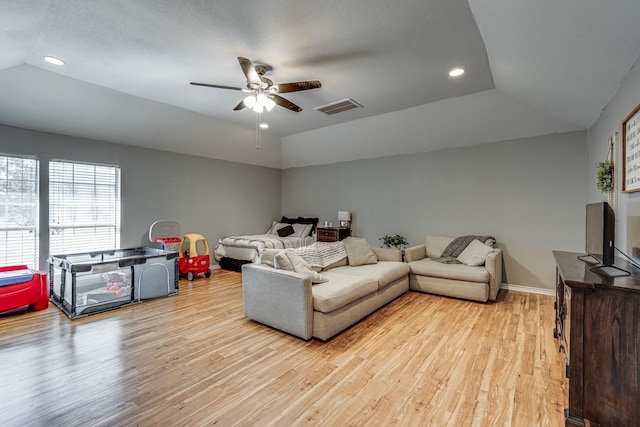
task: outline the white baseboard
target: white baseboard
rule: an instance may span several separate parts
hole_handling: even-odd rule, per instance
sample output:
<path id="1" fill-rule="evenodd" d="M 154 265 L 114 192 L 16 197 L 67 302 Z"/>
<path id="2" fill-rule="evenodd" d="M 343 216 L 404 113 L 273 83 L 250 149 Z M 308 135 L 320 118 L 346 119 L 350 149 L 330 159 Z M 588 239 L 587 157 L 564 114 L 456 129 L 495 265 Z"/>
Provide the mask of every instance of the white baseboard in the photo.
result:
<path id="1" fill-rule="evenodd" d="M 554 289 L 537 288 L 519 285 L 510 284 L 502 283 L 501 289 L 511 290 L 521 292 L 545 295 L 551 296 L 555 296 L 556 293 Z"/>

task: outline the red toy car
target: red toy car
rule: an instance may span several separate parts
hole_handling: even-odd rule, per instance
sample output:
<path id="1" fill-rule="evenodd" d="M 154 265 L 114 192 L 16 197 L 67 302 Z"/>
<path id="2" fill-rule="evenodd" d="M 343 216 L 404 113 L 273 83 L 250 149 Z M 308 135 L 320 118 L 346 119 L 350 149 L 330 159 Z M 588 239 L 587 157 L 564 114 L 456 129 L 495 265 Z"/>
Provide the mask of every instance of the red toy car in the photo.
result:
<path id="1" fill-rule="evenodd" d="M 184 234 L 178 250 L 180 257 L 178 261 L 179 274 L 186 275 L 188 280 L 192 281 L 197 274 L 203 273 L 208 279 L 211 275 L 209 249 L 205 238 L 202 235 L 194 233 Z M 198 253 L 198 247 L 202 248 Z M 189 249 L 186 249 L 187 245 Z M 183 247 L 185 248 L 183 252 Z"/>

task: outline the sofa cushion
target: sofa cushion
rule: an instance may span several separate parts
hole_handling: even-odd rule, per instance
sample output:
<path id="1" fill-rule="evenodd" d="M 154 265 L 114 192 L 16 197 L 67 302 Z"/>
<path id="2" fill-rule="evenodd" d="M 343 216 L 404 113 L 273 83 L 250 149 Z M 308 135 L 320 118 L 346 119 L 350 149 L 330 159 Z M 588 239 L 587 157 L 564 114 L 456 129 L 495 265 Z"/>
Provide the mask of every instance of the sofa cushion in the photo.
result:
<path id="1" fill-rule="evenodd" d="M 438 277 L 447 279 L 486 283 L 489 281 L 489 274 L 485 267 L 481 266 L 469 266 L 462 264 L 444 264 L 427 258 L 416 261 L 409 262 L 410 272 L 413 274 L 425 276 Z"/>
<path id="2" fill-rule="evenodd" d="M 365 277 L 360 277 L 336 272 L 334 268 L 332 271 L 323 272 L 323 276 L 329 281 L 312 286 L 313 303 L 314 310 L 325 313 L 329 313 L 342 307 L 362 297 L 376 292 L 378 288 L 377 282 Z"/>
<path id="3" fill-rule="evenodd" d="M 439 258 L 442 254 L 444 250 L 453 240 L 453 238 L 444 236 L 433 236 L 427 235 L 425 240 L 427 257 L 430 258 Z"/>
<path id="4" fill-rule="evenodd" d="M 403 262 L 381 261 L 376 264 L 362 265 L 355 267 L 349 266 L 339 267 L 334 269 L 335 272 L 356 277 L 364 277 L 376 282 L 378 285 L 378 289 L 382 289 L 396 280 L 409 274 L 410 268 L 408 264 Z"/>
<path id="5" fill-rule="evenodd" d="M 470 266 L 480 266 L 485 264 L 486 257 L 493 252 L 493 247 L 487 245 L 476 239 L 475 239 L 458 255 L 457 259 L 464 264 Z"/>
<path id="6" fill-rule="evenodd" d="M 363 238 L 347 237 L 344 242 L 350 266 L 355 266 L 371 264 L 375 264 L 378 260 L 373 250 L 367 240 Z"/>

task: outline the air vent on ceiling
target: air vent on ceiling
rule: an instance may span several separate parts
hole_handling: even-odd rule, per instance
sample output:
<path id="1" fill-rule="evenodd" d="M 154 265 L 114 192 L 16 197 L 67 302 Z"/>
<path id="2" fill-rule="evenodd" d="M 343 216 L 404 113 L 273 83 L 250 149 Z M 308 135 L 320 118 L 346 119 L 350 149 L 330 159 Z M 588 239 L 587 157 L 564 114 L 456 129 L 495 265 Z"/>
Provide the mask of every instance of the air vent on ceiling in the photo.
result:
<path id="1" fill-rule="evenodd" d="M 314 109 L 322 112 L 328 115 L 331 115 L 354 109 L 358 108 L 362 108 L 363 106 L 350 98 L 346 99 L 342 100 L 314 108 Z"/>

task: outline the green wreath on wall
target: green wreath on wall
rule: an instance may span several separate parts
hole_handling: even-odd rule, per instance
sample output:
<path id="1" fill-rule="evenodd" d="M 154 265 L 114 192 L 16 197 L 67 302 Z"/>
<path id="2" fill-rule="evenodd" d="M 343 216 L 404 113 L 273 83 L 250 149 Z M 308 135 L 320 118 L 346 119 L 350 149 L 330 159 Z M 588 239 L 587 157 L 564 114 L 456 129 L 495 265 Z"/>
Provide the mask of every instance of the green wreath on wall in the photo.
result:
<path id="1" fill-rule="evenodd" d="M 599 163 L 596 173 L 596 186 L 599 191 L 603 193 L 607 193 L 613 191 L 614 187 L 613 170 L 614 167 L 612 162 L 610 160 L 606 160 L 606 161 Z"/>

